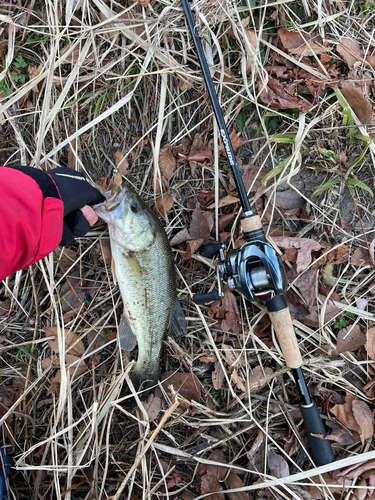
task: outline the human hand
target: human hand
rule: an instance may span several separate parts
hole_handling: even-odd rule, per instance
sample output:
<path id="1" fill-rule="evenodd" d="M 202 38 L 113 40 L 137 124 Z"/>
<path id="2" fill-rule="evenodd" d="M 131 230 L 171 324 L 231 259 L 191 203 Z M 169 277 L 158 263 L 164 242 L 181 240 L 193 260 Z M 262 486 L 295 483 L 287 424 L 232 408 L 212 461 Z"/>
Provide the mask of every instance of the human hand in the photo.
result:
<path id="1" fill-rule="evenodd" d="M 98 192 L 95 188 L 91 186 L 84 175 L 80 173 L 64 167 L 60 167 L 47 172 L 54 181 L 59 191 L 62 200 L 64 204 L 64 219 L 62 239 L 60 245 L 65 246 L 71 243 L 75 237 L 83 236 L 89 231 L 90 227 L 97 221 L 98 217 L 89 205 L 94 205 L 105 201 L 105 197 Z"/>

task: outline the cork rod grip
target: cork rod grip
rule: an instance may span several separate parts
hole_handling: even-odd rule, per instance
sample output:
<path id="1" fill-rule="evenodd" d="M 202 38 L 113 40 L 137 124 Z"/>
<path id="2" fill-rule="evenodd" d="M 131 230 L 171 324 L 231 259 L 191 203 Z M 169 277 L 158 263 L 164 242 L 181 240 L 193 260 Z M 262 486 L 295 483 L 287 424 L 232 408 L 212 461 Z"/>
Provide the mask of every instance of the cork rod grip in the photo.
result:
<path id="1" fill-rule="evenodd" d="M 268 312 L 275 331 L 279 344 L 284 356 L 287 366 L 291 368 L 299 368 L 302 364 L 302 359 L 296 337 L 289 310 L 288 308 L 275 312 Z"/>

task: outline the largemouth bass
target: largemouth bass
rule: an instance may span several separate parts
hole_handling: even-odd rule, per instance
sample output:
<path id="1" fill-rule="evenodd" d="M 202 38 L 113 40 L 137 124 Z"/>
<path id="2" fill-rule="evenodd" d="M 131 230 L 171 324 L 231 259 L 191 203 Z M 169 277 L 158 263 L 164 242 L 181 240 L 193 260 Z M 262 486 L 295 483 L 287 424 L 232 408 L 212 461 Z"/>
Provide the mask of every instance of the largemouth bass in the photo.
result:
<path id="1" fill-rule="evenodd" d="M 107 201 L 95 207 L 95 212 L 108 223 L 112 255 L 112 270 L 121 292 L 124 308 L 118 331 L 118 343 L 123 350 L 132 351 L 138 342 L 138 359 L 131 378 L 136 390 L 149 388 L 156 384 L 160 374 L 160 359 L 163 340 L 167 334 L 180 334 L 185 332 L 185 317 L 176 294 L 175 272 L 173 258 L 167 235 L 161 223 L 155 214 L 138 195 L 123 184 Z"/>

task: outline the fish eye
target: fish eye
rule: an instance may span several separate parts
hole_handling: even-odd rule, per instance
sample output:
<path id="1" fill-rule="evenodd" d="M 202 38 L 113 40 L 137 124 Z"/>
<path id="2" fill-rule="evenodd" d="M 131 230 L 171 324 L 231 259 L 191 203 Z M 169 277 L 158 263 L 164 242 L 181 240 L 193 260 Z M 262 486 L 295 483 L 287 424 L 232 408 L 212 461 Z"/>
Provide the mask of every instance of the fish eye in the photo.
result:
<path id="1" fill-rule="evenodd" d="M 130 208 L 133 213 L 137 213 L 140 211 L 140 207 L 139 204 L 135 203 L 134 203 L 132 204 L 131 204 Z"/>

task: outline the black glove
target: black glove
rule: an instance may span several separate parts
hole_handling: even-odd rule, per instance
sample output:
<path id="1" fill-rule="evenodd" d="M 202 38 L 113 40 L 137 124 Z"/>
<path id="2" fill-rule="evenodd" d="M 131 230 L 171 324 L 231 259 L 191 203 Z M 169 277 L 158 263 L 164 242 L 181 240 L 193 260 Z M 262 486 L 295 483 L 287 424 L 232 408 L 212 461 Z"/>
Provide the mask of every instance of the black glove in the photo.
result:
<path id="1" fill-rule="evenodd" d="M 105 197 L 93 187 L 89 183 L 84 175 L 68 168 L 60 167 L 47 172 L 55 182 L 60 194 L 62 200 L 64 204 L 64 216 L 63 235 L 60 245 L 64 246 L 69 244 L 73 241 L 74 237 L 84 236 L 90 229 L 90 225 L 80 209 L 87 205 L 94 205 L 105 201 Z"/>
<path id="2" fill-rule="evenodd" d="M 94 205 L 105 201 L 105 198 L 94 188 L 89 183 L 84 175 L 68 168 L 62 167 L 45 172 L 35 168 L 23 166 L 11 166 L 11 168 L 17 169 L 33 178 L 39 186 L 43 194 L 44 198 L 51 197 L 61 199 L 64 204 L 64 212 L 63 233 L 60 245 L 65 246 L 71 243 L 75 237 L 83 236 L 90 230 L 90 225 L 80 209 L 87 205 Z"/>

